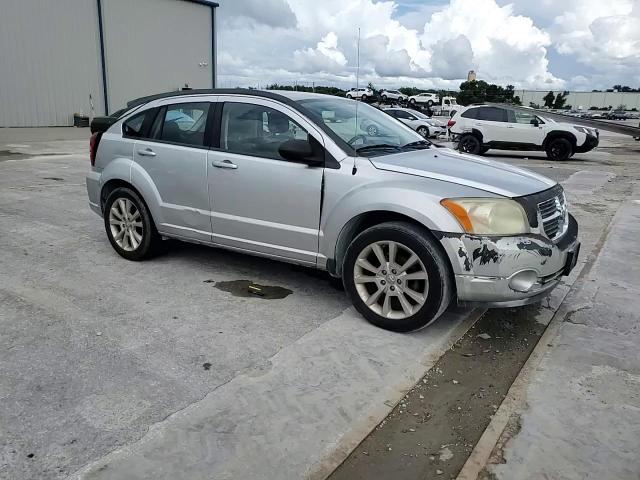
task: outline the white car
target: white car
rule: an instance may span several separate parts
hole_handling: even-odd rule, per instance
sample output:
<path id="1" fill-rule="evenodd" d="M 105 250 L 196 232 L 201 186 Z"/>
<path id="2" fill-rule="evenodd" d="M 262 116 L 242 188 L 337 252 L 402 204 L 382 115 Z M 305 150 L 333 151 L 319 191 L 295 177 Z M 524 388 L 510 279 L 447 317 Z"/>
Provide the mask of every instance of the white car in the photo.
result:
<path id="1" fill-rule="evenodd" d="M 448 123 L 451 135 L 458 143 L 458 149 L 464 153 L 481 154 L 491 149 L 531 151 L 545 151 L 550 160 L 566 160 L 576 153 L 583 153 L 591 150 L 599 144 L 599 133 L 597 129 L 549 120 L 523 107 L 518 108 L 484 105 L 474 105 L 469 107 L 461 107 Z"/>
<path id="2" fill-rule="evenodd" d="M 392 100 L 400 102 L 404 101 L 407 97 L 397 90 L 382 90 L 380 95 L 383 102 L 385 102 L 389 100 Z"/>
<path id="3" fill-rule="evenodd" d="M 430 106 L 439 103 L 439 99 L 437 94 L 433 93 L 420 93 L 420 94 L 409 97 L 408 102 L 413 105 L 420 104 Z"/>
<path id="4" fill-rule="evenodd" d="M 425 138 L 436 137 L 446 134 L 447 130 L 446 125 L 438 120 L 429 118 L 429 117 L 417 111 L 405 108 L 390 108 L 383 110 L 388 114 L 397 119 L 411 128 Z"/>
<path id="5" fill-rule="evenodd" d="M 364 87 L 366 88 L 355 88 L 350 90 L 346 93 L 346 97 L 350 99 L 356 99 L 365 100 L 370 99 L 374 97 L 374 92 L 370 88 Z"/>

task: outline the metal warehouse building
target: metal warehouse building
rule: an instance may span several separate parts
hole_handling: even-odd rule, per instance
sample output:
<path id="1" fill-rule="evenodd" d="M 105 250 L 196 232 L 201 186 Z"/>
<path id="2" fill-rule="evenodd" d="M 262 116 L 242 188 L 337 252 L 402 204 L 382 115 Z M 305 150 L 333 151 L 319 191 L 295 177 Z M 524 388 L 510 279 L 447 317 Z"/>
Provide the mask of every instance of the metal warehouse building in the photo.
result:
<path id="1" fill-rule="evenodd" d="M 204 0 L 0 0 L 0 127 L 63 126 L 73 125 L 73 113 L 103 115 L 124 107 L 127 101 L 140 96 L 183 88 L 211 88 L 215 86 L 216 66 L 216 48 L 215 15 L 217 4 Z"/>
<path id="2" fill-rule="evenodd" d="M 617 107 L 623 104 L 629 110 L 633 108 L 640 109 L 640 93 L 634 92 L 586 92 L 570 91 L 565 104 L 570 105 L 574 108 L 581 108 L 588 109 L 592 107 L 602 108 Z M 544 96 L 548 94 L 549 90 L 544 91 L 526 90 L 516 90 L 514 94 L 520 96 L 523 105 L 528 106 L 530 102 L 535 104 L 544 105 Z M 554 89 L 553 93 L 556 95 L 563 92 Z"/>

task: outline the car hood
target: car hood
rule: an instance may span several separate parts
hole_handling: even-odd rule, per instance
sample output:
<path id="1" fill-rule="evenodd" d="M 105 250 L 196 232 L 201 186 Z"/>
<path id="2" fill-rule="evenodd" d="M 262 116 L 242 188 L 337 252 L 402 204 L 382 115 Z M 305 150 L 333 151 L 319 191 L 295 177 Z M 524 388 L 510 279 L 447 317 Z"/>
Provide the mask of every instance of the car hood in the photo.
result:
<path id="1" fill-rule="evenodd" d="M 484 158 L 462 154 L 447 148 L 432 148 L 376 157 L 369 158 L 377 169 L 420 176 L 450 182 L 475 188 L 499 195 L 510 197 L 516 197 L 530 194 L 545 190 L 555 185 L 555 181 L 527 170 Z"/>

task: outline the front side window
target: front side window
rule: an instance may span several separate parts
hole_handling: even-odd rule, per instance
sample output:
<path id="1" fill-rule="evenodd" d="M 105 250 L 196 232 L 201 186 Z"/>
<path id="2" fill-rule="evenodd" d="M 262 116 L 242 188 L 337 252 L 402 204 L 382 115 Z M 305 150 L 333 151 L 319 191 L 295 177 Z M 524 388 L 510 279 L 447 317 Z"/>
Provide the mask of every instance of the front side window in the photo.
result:
<path id="1" fill-rule="evenodd" d="M 159 134 L 159 139 L 167 142 L 186 145 L 199 146 L 205 146 L 204 141 L 206 122 L 210 105 L 207 101 L 197 103 L 182 103 L 167 106 L 163 111 L 164 115 Z"/>
<path id="2" fill-rule="evenodd" d="M 282 144 L 290 140 L 309 140 L 309 135 L 300 125 L 285 114 L 272 108 L 256 104 L 226 102 L 224 106 L 222 115 L 220 145 L 221 150 L 232 153 L 280 160 L 284 160 L 279 153 L 279 149 Z"/>
<path id="3" fill-rule="evenodd" d="M 524 112 L 516 110 L 514 112 L 515 118 L 515 122 L 521 124 L 526 124 L 545 123 L 535 115 L 528 112 Z"/>
<path id="4" fill-rule="evenodd" d="M 319 122 L 323 122 L 336 136 L 350 147 L 354 149 L 382 144 L 391 147 L 402 147 L 412 142 L 425 141 L 421 136 L 408 127 L 396 121 L 384 112 L 364 103 L 354 102 L 339 98 L 326 96 L 326 98 L 318 98 L 298 100 L 298 103 L 310 111 Z M 392 152 L 382 150 L 376 151 L 369 149 L 369 153 L 379 155 Z"/>
<path id="5" fill-rule="evenodd" d="M 481 107 L 477 109 L 477 119 L 480 120 L 498 122 L 507 122 L 507 112 L 505 109 L 494 107 Z"/>

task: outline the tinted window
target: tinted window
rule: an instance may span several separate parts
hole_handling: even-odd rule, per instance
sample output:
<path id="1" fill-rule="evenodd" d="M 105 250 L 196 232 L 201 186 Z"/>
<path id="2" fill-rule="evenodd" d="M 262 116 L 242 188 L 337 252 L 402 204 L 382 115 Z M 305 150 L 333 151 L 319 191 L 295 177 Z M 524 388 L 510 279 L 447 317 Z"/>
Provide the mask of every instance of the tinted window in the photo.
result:
<path id="1" fill-rule="evenodd" d="M 197 146 L 204 146 L 204 139 L 206 123 L 210 104 L 206 102 L 200 103 L 184 103 L 167 106 L 163 111 L 163 121 L 159 136 L 161 140 L 173 143 Z"/>
<path id="2" fill-rule="evenodd" d="M 481 107 L 477 109 L 476 119 L 481 120 L 499 122 L 507 122 L 507 110 L 495 107 Z"/>
<path id="3" fill-rule="evenodd" d="M 406 119 L 410 120 L 414 120 L 415 118 L 413 115 L 408 112 L 404 111 L 398 111 L 396 115 L 396 118 Z"/>
<path id="4" fill-rule="evenodd" d="M 478 109 L 476 108 L 472 108 L 467 110 L 461 114 L 461 117 L 473 119 L 476 119 Z"/>
<path id="5" fill-rule="evenodd" d="M 130 138 L 144 138 L 148 132 L 149 125 L 154 118 L 158 109 L 150 109 L 133 116 L 124 122 L 123 127 L 123 136 Z"/>
<path id="6" fill-rule="evenodd" d="M 265 106 L 242 103 L 225 103 L 222 116 L 220 146 L 223 151 L 272 159 L 283 160 L 278 151 L 281 144 L 291 139 L 308 140 L 308 133 L 297 123 L 280 111 Z"/>

